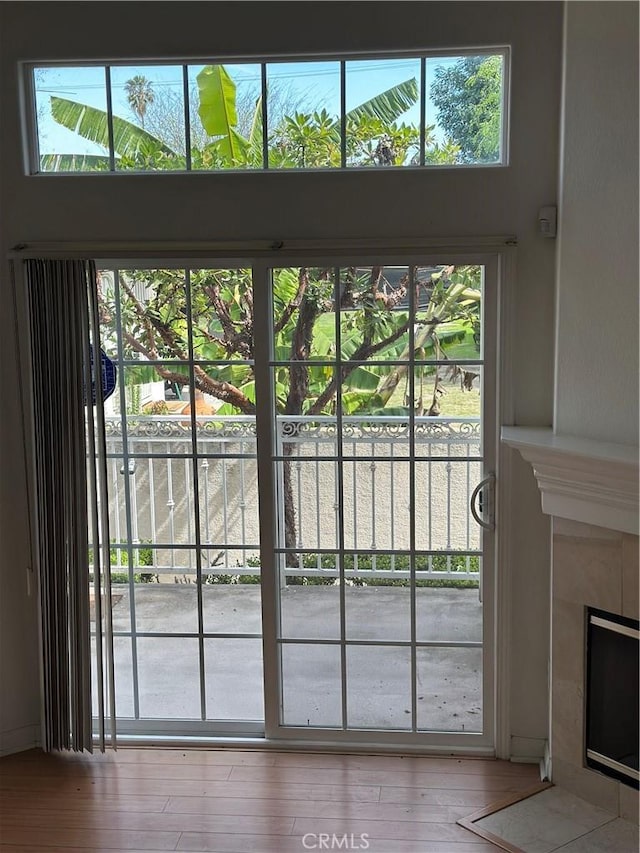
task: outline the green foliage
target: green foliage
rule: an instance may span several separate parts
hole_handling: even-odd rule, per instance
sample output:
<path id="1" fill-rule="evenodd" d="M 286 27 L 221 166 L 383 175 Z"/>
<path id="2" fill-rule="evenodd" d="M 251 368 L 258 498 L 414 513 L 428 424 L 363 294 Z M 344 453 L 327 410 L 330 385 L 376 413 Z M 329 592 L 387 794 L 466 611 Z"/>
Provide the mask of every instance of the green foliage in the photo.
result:
<path id="1" fill-rule="evenodd" d="M 476 57 L 470 56 L 458 60 L 454 66 L 438 68 L 430 90 L 430 96 L 438 111 L 438 122 L 455 145 L 459 146 L 459 160 L 465 163 L 489 163 L 498 161 L 500 152 L 502 80 L 502 56 Z"/>
<path id="2" fill-rule="evenodd" d="M 416 571 L 427 571 L 448 573 L 463 572 L 479 573 L 479 557 L 462 554 L 449 555 L 437 554 L 430 557 L 426 555 L 417 555 L 414 559 Z M 411 566 L 411 557 L 406 554 L 390 555 L 386 554 L 376 555 L 364 554 L 358 556 L 357 565 L 353 555 L 345 555 L 344 560 L 344 570 L 375 571 L 408 571 Z M 475 579 L 430 578 L 416 580 L 416 586 L 422 588 L 447 588 L 470 589 L 478 588 L 479 584 Z M 336 571 L 336 559 L 335 555 L 306 553 L 302 557 L 300 571 L 322 569 Z M 407 578 L 384 578 L 372 577 L 347 578 L 347 585 L 359 586 L 407 587 L 411 581 Z M 260 584 L 260 574 L 248 575 L 215 574 L 211 573 L 203 580 L 207 584 Z M 286 586 L 334 586 L 338 581 L 337 577 L 307 576 L 303 574 L 297 576 L 287 576 Z M 247 566 L 260 567 L 260 557 L 251 557 L 247 559 Z"/>
<path id="3" fill-rule="evenodd" d="M 448 573 L 463 572 L 479 573 L 479 559 L 476 555 L 468 557 L 464 554 L 454 554 L 449 556 L 438 554 L 430 557 L 426 555 L 417 555 L 414 560 L 416 571 L 427 571 Z M 344 560 L 344 570 L 372 571 L 408 571 L 412 565 L 410 555 L 400 554 L 392 558 L 389 554 L 375 555 L 358 555 L 357 566 L 353 555 L 345 555 Z M 479 582 L 472 578 L 457 579 L 443 578 L 416 579 L 416 586 L 422 588 L 447 588 L 470 589 L 478 588 Z M 381 578 L 374 575 L 370 577 L 347 578 L 347 585 L 363 587 L 371 586 L 398 587 L 407 587 L 411 581 L 407 578 Z M 336 558 L 332 555 L 303 554 L 300 571 L 313 569 L 336 570 Z M 260 584 L 260 575 L 250 575 L 210 574 L 205 579 L 205 584 Z M 338 582 L 338 577 L 306 576 L 302 574 L 297 576 L 287 576 L 286 586 L 335 586 Z M 256 567 L 261 565 L 258 557 L 247 559 L 247 564 Z"/>
<path id="4" fill-rule="evenodd" d="M 347 112 L 346 116 L 347 122 L 358 122 L 361 118 L 376 119 L 384 123 L 390 124 L 415 104 L 419 96 L 419 89 L 415 77 L 391 88 Z"/>
<path id="5" fill-rule="evenodd" d="M 45 154 L 40 156 L 40 167 L 42 171 L 65 172 L 109 171 L 110 167 L 110 161 L 108 156 L 104 155 L 58 154 Z"/>
<path id="6" fill-rule="evenodd" d="M 217 154 L 223 164 L 232 165 L 240 165 L 245 161 L 250 150 L 250 143 L 237 131 L 238 117 L 236 106 L 236 85 L 222 65 L 211 65 L 205 67 L 197 76 L 199 95 L 199 106 L 198 111 L 204 130 L 213 140 L 207 147 L 213 160 Z"/>
<path id="7" fill-rule="evenodd" d="M 452 165 L 460 161 L 461 147 L 448 138 L 443 144 L 435 143 L 428 147 L 425 152 L 425 163 L 431 165 Z"/>
<path id="8" fill-rule="evenodd" d="M 236 85 L 223 65 L 208 65 L 197 75 L 198 115 L 207 140 L 205 144 L 192 145 L 191 157 L 193 169 L 261 168 L 263 164 L 262 135 L 263 111 L 261 97 L 253 105 L 253 115 L 248 122 L 243 118 L 242 125 L 249 128 L 248 138 L 240 132 Z M 419 93 L 417 80 L 410 78 L 345 113 L 347 163 L 351 166 L 396 166 L 419 162 L 419 129 L 397 120 L 416 103 Z M 341 163 L 340 121 L 323 109 L 310 112 L 296 109 L 290 114 L 285 114 L 269 132 L 269 166 L 273 168 L 300 168 L 339 167 Z M 117 169 L 150 171 L 187 168 L 184 153 L 143 129 L 147 107 L 155 101 L 154 89 L 145 77 L 139 75 L 127 81 L 126 88 L 129 104 L 140 125 L 113 115 L 114 150 Z M 54 121 L 109 151 L 109 130 L 106 112 L 68 99 L 51 97 L 51 111 Z M 41 168 L 47 171 L 70 169 L 83 171 L 109 169 L 109 156 L 55 154 L 41 159 Z M 455 151 L 449 144 L 439 148 L 433 142 L 430 127 L 426 129 L 427 162 L 454 162 Z"/>
<path id="9" fill-rule="evenodd" d="M 161 169 L 179 157 L 177 153 L 142 128 L 116 116 L 113 117 L 114 150 L 122 159 L 121 167 L 131 167 Z M 51 113 L 56 122 L 90 141 L 94 142 L 108 150 L 109 136 L 107 115 L 104 111 L 90 106 L 51 95 Z"/>
<path id="10" fill-rule="evenodd" d="M 469 579 L 460 579 L 462 580 L 441 578 L 417 579 L 415 583 L 416 588 L 477 589 L 479 585 L 477 581 Z M 410 584 L 409 579 L 399 579 L 374 577 L 370 579 L 357 578 L 347 579 L 346 584 L 356 587 L 397 587 L 408 588 Z M 293 576 L 288 576 L 286 580 L 286 586 L 336 586 L 338 582 L 336 578 L 327 578 L 316 576 L 309 577 Z"/>
<path id="11" fill-rule="evenodd" d="M 356 119 L 348 119 L 346 125 L 346 141 L 347 163 L 351 166 L 400 166 L 407 163 L 416 164 L 419 159 L 419 141 L 420 137 L 418 128 L 403 123 L 399 125 L 395 122 L 386 123 L 378 118 L 363 115 Z"/>
<path id="12" fill-rule="evenodd" d="M 398 554 L 393 557 L 389 554 L 366 554 L 358 555 L 357 562 L 353 555 L 346 554 L 344 558 L 344 567 L 346 571 L 357 570 L 363 572 L 388 571 L 409 571 L 413 562 L 408 554 Z M 480 567 L 479 558 L 474 556 L 468 558 L 470 564 L 467 569 L 467 554 L 453 554 L 449 556 L 449 565 L 445 554 L 433 554 L 430 559 L 426 554 L 417 554 L 413 561 L 416 571 L 451 572 L 478 572 Z M 472 578 L 454 579 L 456 578 L 421 578 L 415 582 L 416 587 L 456 589 L 478 589 L 478 581 Z M 362 586 L 409 587 L 410 578 L 386 578 L 376 577 L 374 573 L 371 577 L 347 578 L 347 584 L 354 586 Z M 305 554 L 302 559 L 302 569 L 336 569 L 336 557 L 330 554 Z M 289 576 L 286 582 L 288 586 L 333 586 L 338 582 L 336 577 L 321 577 Z"/>
<path id="13" fill-rule="evenodd" d="M 276 406 L 280 413 L 332 414 L 335 406 L 335 368 L 314 362 L 335 359 L 336 353 L 334 270 L 299 267 L 273 271 L 274 355 L 283 364 L 274 368 Z M 408 312 L 389 303 L 389 299 L 408 299 L 406 275 L 391 291 L 381 269 L 341 270 L 343 296 L 340 314 L 341 360 L 354 363 L 344 368 L 342 400 L 344 414 L 383 413 L 399 384 L 407 379 L 405 366 L 392 368 L 377 363 L 382 360 L 408 361 Z M 255 404 L 255 382 L 251 363 L 253 359 L 253 295 L 250 269 L 206 269 L 191 271 L 191 310 L 194 356 L 210 363 L 196 375 L 196 388 L 221 399 L 218 415 L 249 413 Z M 120 272 L 120 311 L 126 358 L 141 352 L 145 359 L 172 361 L 170 368 L 142 363 L 128 366 L 124 378 L 127 385 L 127 406 L 132 415 L 141 412 L 136 392 L 139 384 L 164 379 L 179 387 L 188 384 L 188 370 L 178 362 L 185 360 L 188 351 L 186 290 L 183 271 L 175 269 L 131 270 Z M 417 358 L 474 358 L 478 357 L 481 291 L 479 267 L 450 267 L 417 276 L 417 296 L 420 306 L 416 320 L 415 342 Z M 100 290 L 104 336 L 115 346 L 117 308 L 114 289 L 106 286 Z M 291 395 L 293 371 L 303 372 L 300 406 L 292 409 Z M 147 300 L 142 304 L 134 294 L 144 290 Z M 425 378 L 434 371 L 422 370 Z"/>
<path id="14" fill-rule="evenodd" d="M 340 145 L 339 130 L 335 120 L 324 110 L 310 114 L 297 112 L 292 116 L 285 116 L 280 124 L 270 136 L 269 165 L 282 168 L 307 168 L 340 166 Z"/>
<path id="15" fill-rule="evenodd" d="M 137 584 L 157 582 L 158 578 L 157 574 L 149 573 L 133 573 L 133 582 Z M 129 574 L 124 572 L 111 572 L 111 578 L 112 584 L 128 584 L 130 580 Z"/>
<path id="16" fill-rule="evenodd" d="M 261 579 L 259 575 L 238 574 L 239 575 L 223 574 L 218 574 L 210 573 L 204 577 L 204 584 L 211 585 L 217 584 L 221 585 L 240 584 L 258 585 L 261 583 Z"/>
<path id="17" fill-rule="evenodd" d="M 122 584 L 129 583 L 130 579 L 129 572 L 118 571 L 117 567 L 129 566 L 129 551 L 125 548 L 110 547 L 110 565 L 117 568 L 111 572 L 111 584 Z M 149 566 L 153 566 L 153 548 L 133 548 L 133 564 L 134 568 Z M 149 572 L 133 572 L 133 583 L 145 583 L 158 582 L 158 574 Z M 89 547 L 88 560 L 89 565 L 93 564 L 94 555 L 93 548 Z M 89 581 L 93 583 L 93 573 L 89 572 Z"/>
<path id="18" fill-rule="evenodd" d="M 354 555 L 344 555 L 344 570 L 371 571 L 375 569 L 379 571 L 407 571 L 411 568 L 412 562 L 410 555 L 404 554 L 391 555 L 387 554 L 361 554 L 355 559 Z M 467 570 L 467 555 L 463 553 L 449 555 L 449 565 L 445 554 L 425 555 L 416 555 L 413 559 L 416 571 L 453 572 L 479 572 L 479 558 L 475 556 L 469 556 L 469 566 Z M 312 569 L 336 569 L 336 556 L 328 554 L 304 554 L 302 561 L 303 568 Z"/>

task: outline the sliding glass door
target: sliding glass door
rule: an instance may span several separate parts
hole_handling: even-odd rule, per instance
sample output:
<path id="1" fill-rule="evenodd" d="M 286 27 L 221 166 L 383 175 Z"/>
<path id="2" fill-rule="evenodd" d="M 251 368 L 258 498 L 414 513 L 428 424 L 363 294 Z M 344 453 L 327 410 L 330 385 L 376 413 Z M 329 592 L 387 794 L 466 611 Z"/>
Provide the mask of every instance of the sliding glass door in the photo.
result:
<path id="1" fill-rule="evenodd" d="M 273 549 L 274 665 L 278 690 L 273 735 L 316 740 L 487 745 L 492 739 L 492 588 L 493 536 L 490 519 L 490 481 L 475 489 L 493 468 L 494 412 L 494 267 L 490 263 L 403 259 L 311 261 L 269 269 L 271 332 L 269 369 L 272 469 L 276 494 Z"/>
<path id="2" fill-rule="evenodd" d="M 249 267 L 149 267 L 139 264 L 101 269 L 98 282 L 104 350 L 117 366 L 118 382 L 115 394 L 105 403 L 109 483 L 114 635 L 118 728 L 121 733 L 146 734 L 263 733 L 264 725 L 255 392 L 253 373 L 252 275 Z"/>
<path id="3" fill-rule="evenodd" d="M 477 488 L 495 465 L 495 257 L 324 257 L 270 263 L 252 259 L 192 264 L 102 264 L 98 284 L 104 351 L 117 367 L 117 389 L 105 405 L 118 732 L 139 735 L 261 736 L 328 741 L 490 746 L 492 738 L 493 541 L 490 482 Z"/>

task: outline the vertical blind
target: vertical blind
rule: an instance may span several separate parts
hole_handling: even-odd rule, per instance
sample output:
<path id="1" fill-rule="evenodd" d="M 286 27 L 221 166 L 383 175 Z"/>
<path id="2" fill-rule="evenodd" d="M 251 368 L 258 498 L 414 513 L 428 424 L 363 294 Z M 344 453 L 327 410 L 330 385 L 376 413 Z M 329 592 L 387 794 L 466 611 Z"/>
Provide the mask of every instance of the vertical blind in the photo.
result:
<path id="1" fill-rule="evenodd" d="M 29 320 L 31 383 L 31 415 L 33 444 L 32 497 L 35 558 L 38 567 L 42 669 L 43 749 L 93 750 L 95 736 L 102 751 L 109 740 L 115 746 L 115 711 L 110 592 L 109 533 L 102 384 L 95 265 L 89 260 L 24 260 Z M 93 580 L 90 584 L 90 562 L 93 567 Z"/>

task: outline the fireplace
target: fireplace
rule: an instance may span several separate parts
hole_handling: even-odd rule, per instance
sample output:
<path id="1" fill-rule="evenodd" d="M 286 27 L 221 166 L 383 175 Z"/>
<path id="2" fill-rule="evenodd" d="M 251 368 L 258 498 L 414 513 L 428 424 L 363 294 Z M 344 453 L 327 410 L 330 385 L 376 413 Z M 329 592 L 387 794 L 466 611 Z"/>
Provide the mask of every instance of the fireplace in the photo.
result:
<path id="1" fill-rule="evenodd" d="M 639 785 L 639 649 L 640 623 L 636 620 L 593 608 L 586 608 L 587 629 L 586 706 L 586 765 L 637 789 Z"/>

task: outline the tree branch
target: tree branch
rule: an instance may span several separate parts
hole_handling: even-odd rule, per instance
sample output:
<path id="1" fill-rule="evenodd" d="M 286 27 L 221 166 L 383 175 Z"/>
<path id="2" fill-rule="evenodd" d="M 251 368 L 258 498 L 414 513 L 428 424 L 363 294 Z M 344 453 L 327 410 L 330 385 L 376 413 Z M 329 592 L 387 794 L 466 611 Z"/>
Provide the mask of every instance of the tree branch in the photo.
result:
<path id="1" fill-rule="evenodd" d="M 222 382 L 209 376 L 203 368 L 198 365 L 194 365 L 194 384 L 200 390 L 236 407 L 244 414 L 255 414 L 255 405 L 238 389 L 226 382 Z M 132 349 L 144 355 L 146 359 L 153 361 L 159 360 L 158 350 L 151 346 L 146 346 L 127 330 L 123 330 L 123 337 Z M 163 379 L 183 385 L 189 382 L 188 375 L 173 371 L 164 366 L 155 364 L 154 368 Z M 181 357 L 180 360 L 186 361 L 186 357 Z"/>
<path id="2" fill-rule="evenodd" d="M 337 391 L 338 383 L 342 384 L 353 370 L 358 367 L 360 362 L 368 360 L 372 355 L 399 339 L 409 329 L 409 319 L 404 323 L 400 325 L 393 333 L 377 343 L 368 345 L 361 344 L 350 359 L 341 366 L 338 377 L 334 376 L 326 387 L 309 409 L 308 414 L 313 415 L 319 414 L 327 403 L 331 400 Z"/>
<path id="3" fill-rule="evenodd" d="M 252 358 L 251 346 L 246 342 L 246 336 L 238 332 L 232 319 L 227 305 L 221 296 L 219 284 L 214 280 L 203 285 L 203 291 L 210 301 L 212 307 L 220 322 L 223 332 L 223 344 L 228 354 L 234 352 L 246 358 Z"/>
<path id="4" fill-rule="evenodd" d="M 153 329 L 148 316 L 143 305 L 137 298 L 131 287 L 129 286 L 124 277 L 120 277 L 120 284 L 124 289 L 132 303 L 135 311 L 146 332 L 150 346 L 156 351 Z"/>
<path id="5" fill-rule="evenodd" d="M 308 289 L 305 283 L 300 304 L 297 320 L 292 339 L 290 370 L 290 384 L 285 407 L 286 414 L 301 414 L 304 402 L 308 398 L 309 386 L 308 360 L 311 352 L 312 337 L 314 324 L 321 311 L 317 300 L 310 299 Z M 305 276 L 308 284 L 308 271 L 303 267 Z"/>

